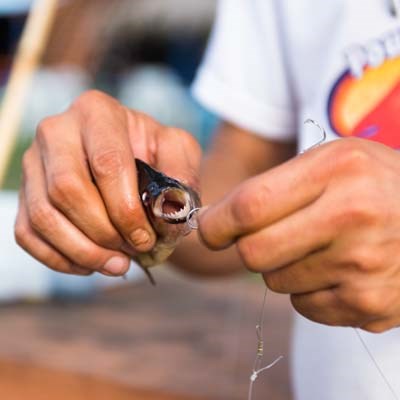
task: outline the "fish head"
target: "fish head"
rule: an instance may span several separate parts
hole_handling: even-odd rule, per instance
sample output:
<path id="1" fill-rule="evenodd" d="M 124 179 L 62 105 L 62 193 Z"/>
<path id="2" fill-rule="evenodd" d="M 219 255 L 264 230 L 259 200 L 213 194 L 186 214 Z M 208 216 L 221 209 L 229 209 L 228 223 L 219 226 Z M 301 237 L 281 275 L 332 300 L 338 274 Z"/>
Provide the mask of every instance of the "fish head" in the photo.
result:
<path id="1" fill-rule="evenodd" d="M 155 246 L 151 252 L 139 256 L 138 260 L 141 265 L 145 267 L 155 265 L 166 260 L 183 237 L 188 234 L 191 230 L 187 222 L 191 212 L 195 209 L 200 208 L 201 204 L 199 195 L 195 190 L 179 181 L 164 174 L 156 170 L 143 161 L 136 159 L 136 165 L 138 176 L 139 193 L 147 216 L 157 236 L 157 241 Z"/>

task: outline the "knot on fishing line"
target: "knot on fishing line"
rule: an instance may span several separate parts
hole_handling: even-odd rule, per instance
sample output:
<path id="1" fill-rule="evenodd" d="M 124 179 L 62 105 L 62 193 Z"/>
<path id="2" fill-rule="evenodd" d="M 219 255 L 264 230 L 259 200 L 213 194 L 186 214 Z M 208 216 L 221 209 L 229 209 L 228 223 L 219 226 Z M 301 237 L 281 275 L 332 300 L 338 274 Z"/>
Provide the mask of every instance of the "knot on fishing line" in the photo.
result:
<path id="1" fill-rule="evenodd" d="M 258 377 L 258 372 L 256 371 L 255 370 L 251 376 L 250 375 L 250 380 L 251 382 L 255 382 Z"/>

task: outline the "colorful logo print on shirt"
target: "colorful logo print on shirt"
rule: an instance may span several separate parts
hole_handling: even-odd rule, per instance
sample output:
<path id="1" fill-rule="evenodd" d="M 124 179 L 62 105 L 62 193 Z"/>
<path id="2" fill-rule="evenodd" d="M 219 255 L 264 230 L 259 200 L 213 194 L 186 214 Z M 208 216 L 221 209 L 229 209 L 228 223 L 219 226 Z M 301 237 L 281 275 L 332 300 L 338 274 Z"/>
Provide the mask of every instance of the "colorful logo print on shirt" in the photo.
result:
<path id="1" fill-rule="evenodd" d="M 343 137 L 348 137 L 352 136 L 365 138 L 382 143 L 400 150 L 400 56 L 386 61 L 378 67 L 365 67 L 361 78 L 354 77 L 348 70 L 341 76 L 335 85 L 331 93 L 328 106 L 328 112 L 331 127 L 336 134 Z"/>

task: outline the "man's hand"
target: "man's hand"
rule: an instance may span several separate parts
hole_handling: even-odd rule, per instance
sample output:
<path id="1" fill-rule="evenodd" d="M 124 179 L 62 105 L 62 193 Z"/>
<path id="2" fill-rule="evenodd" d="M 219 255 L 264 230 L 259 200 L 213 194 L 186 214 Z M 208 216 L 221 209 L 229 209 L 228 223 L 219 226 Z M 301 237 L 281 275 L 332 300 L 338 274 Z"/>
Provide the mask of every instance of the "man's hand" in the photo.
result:
<path id="1" fill-rule="evenodd" d="M 360 139 L 344 139 L 320 147 L 295 158 L 280 166 L 243 183 L 220 202 L 206 210 L 200 217 L 200 232 L 205 244 L 214 249 L 223 249 L 235 242 L 242 260 L 250 270 L 263 273 L 264 279 L 268 287 L 275 292 L 290 294 L 294 308 L 311 320 L 331 325 L 345 325 L 359 327 L 372 332 L 379 332 L 400 325 L 400 155 L 395 151 L 383 145 Z"/>
<path id="2" fill-rule="evenodd" d="M 34 257 L 51 268 L 63 272 L 85 275 L 95 271 L 116 276 L 126 273 L 129 267 L 130 256 L 150 250 L 155 243 L 155 235 L 142 207 L 138 189 L 134 157 L 139 158 L 167 174 L 196 187 L 201 152 L 195 140 L 188 134 L 178 129 L 164 127 L 147 116 L 127 109 L 113 99 L 99 92 L 94 91 L 83 94 L 65 113 L 45 119 L 39 126 L 35 140 L 23 159 L 23 183 L 20 193 L 20 206 L 15 228 L 16 241 Z"/>

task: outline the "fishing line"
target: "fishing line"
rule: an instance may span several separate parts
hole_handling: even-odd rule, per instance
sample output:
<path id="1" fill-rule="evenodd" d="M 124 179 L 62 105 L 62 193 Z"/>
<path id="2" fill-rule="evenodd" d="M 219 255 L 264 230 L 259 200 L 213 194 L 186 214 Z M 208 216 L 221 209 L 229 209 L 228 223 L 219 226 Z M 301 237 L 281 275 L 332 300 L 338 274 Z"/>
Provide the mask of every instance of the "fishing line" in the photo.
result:
<path id="1" fill-rule="evenodd" d="M 261 373 L 271 368 L 279 362 L 283 357 L 283 356 L 278 357 L 275 361 L 268 365 L 262 368 L 260 368 L 264 353 L 264 320 L 268 288 L 266 286 L 262 303 L 261 312 L 259 322 L 256 326 L 257 342 L 257 351 L 252 372 L 250 376 L 250 381 L 248 395 L 248 400 L 253 400 L 253 390 L 254 384 L 257 379 Z M 309 118 L 304 121 L 304 124 L 311 124 L 317 127 L 321 134 L 321 138 L 315 143 L 309 147 L 304 150 L 300 151 L 300 155 L 305 153 L 313 149 L 318 147 L 326 141 L 327 134 L 324 128 L 314 120 Z"/>
<path id="2" fill-rule="evenodd" d="M 280 356 L 271 363 L 263 367 L 261 367 L 264 354 L 264 323 L 266 303 L 268 289 L 266 286 L 264 293 L 264 295 L 260 312 L 258 324 L 256 326 L 257 346 L 257 350 L 254 362 L 252 371 L 250 377 L 250 381 L 248 395 L 248 400 L 252 400 L 253 396 L 253 390 L 254 384 L 257 379 L 261 373 L 271 368 L 279 362 L 284 356 Z M 198 230 L 198 222 L 197 218 L 200 208 L 194 208 L 187 214 L 186 221 L 187 225 L 190 230 Z"/>
<path id="3" fill-rule="evenodd" d="M 387 388 L 390 392 L 395 400 L 400 400 L 400 399 L 379 365 L 357 328 L 353 328 L 362 346 L 366 352 L 378 373 L 381 377 Z M 320 140 L 316 143 L 310 147 L 305 150 L 303 150 L 300 154 L 307 152 L 319 146 L 325 142 L 327 135 L 325 129 L 319 124 L 315 121 L 311 119 L 308 119 L 303 123 L 308 124 L 312 124 L 317 127 L 320 131 L 322 136 Z M 398 0 L 393 1 L 398 4 Z"/>
<path id="4" fill-rule="evenodd" d="M 319 123 L 314 120 L 310 118 L 309 118 L 304 121 L 305 126 L 307 124 L 311 124 L 317 127 L 319 130 L 321 134 L 321 138 L 315 143 L 309 147 L 301 151 L 300 154 L 303 154 L 309 151 L 318 147 L 326 141 L 327 135 L 325 130 Z"/>
<path id="5" fill-rule="evenodd" d="M 259 321 L 256 326 L 257 346 L 257 350 L 252 371 L 250 377 L 250 381 L 248 393 L 248 400 L 252 400 L 253 396 L 253 390 L 254 384 L 257 379 L 261 373 L 271 368 L 279 362 L 284 356 L 280 356 L 271 363 L 266 366 L 262 367 L 261 366 L 264 354 L 264 323 L 266 303 L 268 289 L 266 286 L 264 293 L 264 295 L 260 313 Z"/>
<path id="6" fill-rule="evenodd" d="M 276 365 L 284 356 L 280 356 L 271 363 L 263 367 L 261 367 L 264 354 L 264 324 L 266 304 L 268 289 L 266 286 L 263 298 L 258 323 L 256 326 L 257 346 L 257 350 L 252 370 L 249 379 L 250 381 L 248 393 L 248 400 L 253 400 L 253 395 L 254 385 L 260 374 Z M 389 381 L 358 330 L 355 327 L 354 330 L 360 342 L 378 373 L 381 377 L 385 385 L 392 395 L 394 400 L 400 400 L 395 390 Z M 299 153 L 300 155 L 318 147 L 326 141 L 327 135 L 325 130 L 319 123 L 312 119 L 307 119 L 303 124 L 311 124 L 318 128 L 321 134 L 321 138 L 314 144 Z M 198 224 L 197 215 L 201 208 L 193 208 L 188 214 L 186 218 L 186 222 L 190 230 L 198 230 Z"/>
<path id="7" fill-rule="evenodd" d="M 365 341 L 362 337 L 360 333 L 357 328 L 353 328 L 358 338 L 369 357 L 381 377 L 383 381 L 395 400 L 399 400 L 400 399 L 394 389 L 385 375 L 382 369 L 374 357 L 372 353 L 368 347 Z"/>

